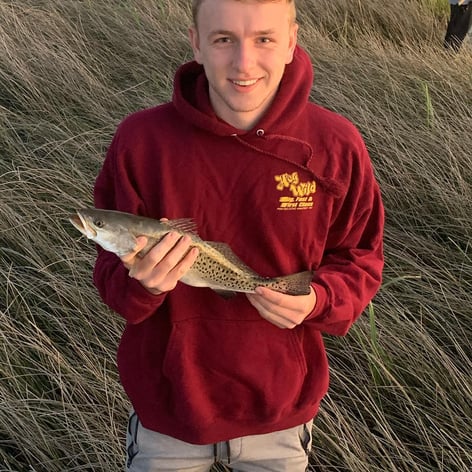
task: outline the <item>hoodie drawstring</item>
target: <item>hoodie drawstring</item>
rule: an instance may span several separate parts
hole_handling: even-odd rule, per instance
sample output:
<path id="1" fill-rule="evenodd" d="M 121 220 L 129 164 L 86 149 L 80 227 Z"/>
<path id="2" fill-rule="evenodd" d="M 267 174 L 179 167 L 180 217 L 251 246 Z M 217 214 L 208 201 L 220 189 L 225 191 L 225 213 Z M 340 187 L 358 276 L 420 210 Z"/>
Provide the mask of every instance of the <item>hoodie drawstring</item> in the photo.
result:
<path id="1" fill-rule="evenodd" d="M 305 164 L 298 163 L 272 152 L 262 149 L 246 141 L 236 134 L 231 136 L 236 138 L 239 143 L 257 152 L 286 162 L 296 166 L 306 171 L 310 172 L 317 183 L 322 188 L 336 198 L 340 197 L 342 194 L 342 189 L 340 185 L 332 179 L 320 177 L 311 169 L 308 166 L 313 157 L 313 149 L 309 143 L 299 139 L 290 136 L 278 135 L 272 135 L 269 137 L 263 129 L 258 129 L 256 133 L 260 138 L 267 139 L 279 139 L 298 144 L 308 149 L 309 155 Z"/>

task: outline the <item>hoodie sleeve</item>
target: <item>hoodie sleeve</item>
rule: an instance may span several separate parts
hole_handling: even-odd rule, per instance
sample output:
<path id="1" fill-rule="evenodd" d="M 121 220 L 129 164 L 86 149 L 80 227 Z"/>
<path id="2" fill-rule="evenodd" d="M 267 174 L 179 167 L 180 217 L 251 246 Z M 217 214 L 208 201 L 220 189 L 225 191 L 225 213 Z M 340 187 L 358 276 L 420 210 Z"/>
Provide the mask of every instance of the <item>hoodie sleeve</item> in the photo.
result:
<path id="1" fill-rule="evenodd" d="M 317 302 L 313 311 L 307 319 L 312 327 L 328 334 L 337 335 L 345 335 L 353 323 L 361 314 L 380 287 L 384 262 L 383 247 L 384 211 L 379 187 L 375 179 L 369 155 L 360 136 L 358 144 L 347 157 L 353 163 L 347 192 L 341 202 L 329 232 L 326 250 L 320 265 L 314 276 L 313 287 L 317 296 Z"/>
<path id="2" fill-rule="evenodd" d="M 153 295 L 137 281 L 128 276 L 128 272 L 118 256 L 101 248 L 97 244 L 97 257 L 94 268 L 93 281 L 103 301 L 113 310 L 125 318 L 130 324 L 137 324 L 155 313 L 164 300 L 166 295 Z M 96 208 L 122 211 L 141 215 L 145 214 L 144 205 L 132 181 L 133 172 L 127 168 L 131 160 L 126 151 L 119 143 L 119 129 L 113 139 L 108 151 L 102 168 L 96 180 L 94 190 L 94 200 Z"/>

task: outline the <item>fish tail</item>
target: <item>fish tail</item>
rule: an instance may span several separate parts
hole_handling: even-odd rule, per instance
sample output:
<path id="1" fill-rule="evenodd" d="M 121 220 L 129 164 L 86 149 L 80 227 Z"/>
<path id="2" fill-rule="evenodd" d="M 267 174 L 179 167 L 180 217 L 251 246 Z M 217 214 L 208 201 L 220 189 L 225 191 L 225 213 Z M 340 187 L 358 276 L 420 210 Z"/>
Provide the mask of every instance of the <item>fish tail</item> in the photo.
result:
<path id="1" fill-rule="evenodd" d="M 297 273 L 286 276 L 277 277 L 267 286 L 276 291 L 277 291 L 291 295 L 306 295 L 310 294 L 310 289 L 313 276 L 313 271 L 305 271 Z"/>

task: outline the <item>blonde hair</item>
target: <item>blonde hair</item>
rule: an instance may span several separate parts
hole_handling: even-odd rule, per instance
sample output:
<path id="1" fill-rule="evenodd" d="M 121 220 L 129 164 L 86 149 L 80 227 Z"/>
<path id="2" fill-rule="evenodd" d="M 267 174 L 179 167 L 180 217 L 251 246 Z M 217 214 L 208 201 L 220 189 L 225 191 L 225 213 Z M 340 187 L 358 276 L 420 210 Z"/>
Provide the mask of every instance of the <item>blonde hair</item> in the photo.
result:
<path id="1" fill-rule="evenodd" d="M 199 10 L 201 5 L 205 0 L 192 0 L 192 16 L 193 24 L 196 28 L 197 24 L 197 18 Z M 277 3 L 284 0 L 235 0 L 233 1 L 243 2 L 243 3 L 251 1 L 255 1 L 261 3 L 265 3 L 272 2 Z M 295 0 L 285 0 L 286 3 L 292 5 L 293 13 L 293 17 L 292 19 L 294 23 L 296 20 L 296 11 Z"/>

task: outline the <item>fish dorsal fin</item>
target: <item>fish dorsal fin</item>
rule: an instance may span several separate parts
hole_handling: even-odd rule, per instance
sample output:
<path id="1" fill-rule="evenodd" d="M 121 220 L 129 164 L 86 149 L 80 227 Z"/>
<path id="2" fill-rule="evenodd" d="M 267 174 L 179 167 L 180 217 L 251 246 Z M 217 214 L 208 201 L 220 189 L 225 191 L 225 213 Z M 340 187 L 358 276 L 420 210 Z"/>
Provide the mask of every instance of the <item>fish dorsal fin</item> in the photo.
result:
<path id="1" fill-rule="evenodd" d="M 236 255 L 228 244 L 220 242 L 206 241 L 206 244 L 211 247 L 217 251 L 222 255 L 232 264 L 238 268 L 251 274 L 255 276 L 260 276 L 253 269 L 248 266 Z"/>
<path id="2" fill-rule="evenodd" d="M 181 219 L 176 219 L 164 221 L 161 222 L 173 229 L 184 232 L 188 232 L 198 236 L 198 232 L 196 222 L 191 218 L 179 218 Z"/>

